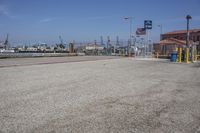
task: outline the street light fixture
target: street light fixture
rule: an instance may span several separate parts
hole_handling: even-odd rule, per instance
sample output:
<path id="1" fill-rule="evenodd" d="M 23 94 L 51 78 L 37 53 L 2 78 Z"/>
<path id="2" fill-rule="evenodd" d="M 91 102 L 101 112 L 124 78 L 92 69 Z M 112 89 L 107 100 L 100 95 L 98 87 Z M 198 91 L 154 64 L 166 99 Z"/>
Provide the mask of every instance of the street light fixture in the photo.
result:
<path id="1" fill-rule="evenodd" d="M 130 40 L 128 46 L 128 50 L 129 58 L 131 56 L 131 52 L 130 49 L 131 51 L 131 47 L 132 41 L 131 40 L 132 34 L 131 36 L 132 30 L 132 17 L 126 17 L 123 19 L 131 21 L 130 22 L 130 34 L 129 32 L 130 36 L 129 34 L 130 38 L 129 37 Z"/>

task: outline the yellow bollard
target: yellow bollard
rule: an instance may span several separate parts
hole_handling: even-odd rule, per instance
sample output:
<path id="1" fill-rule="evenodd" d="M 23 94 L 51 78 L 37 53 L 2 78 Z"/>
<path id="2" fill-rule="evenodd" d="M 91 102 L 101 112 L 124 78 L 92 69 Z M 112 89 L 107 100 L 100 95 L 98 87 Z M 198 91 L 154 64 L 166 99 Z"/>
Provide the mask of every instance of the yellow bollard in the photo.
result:
<path id="1" fill-rule="evenodd" d="M 186 59 L 186 64 L 188 64 L 189 53 L 189 49 L 187 47 L 185 52 L 186 54 L 186 58 L 185 61 Z"/>
<path id="2" fill-rule="evenodd" d="M 176 48 L 177 57 L 176 58 L 176 62 L 178 62 L 178 48 Z"/>
<path id="3" fill-rule="evenodd" d="M 195 50 L 195 61 L 197 61 L 197 50 Z"/>
<path id="4" fill-rule="evenodd" d="M 196 47 L 192 47 L 192 62 L 198 61 L 197 60 L 197 52 Z"/>
<path id="5" fill-rule="evenodd" d="M 182 63 L 182 48 L 179 48 L 179 63 Z"/>
<path id="6" fill-rule="evenodd" d="M 193 47 L 192 50 L 192 62 L 196 61 L 195 60 L 195 53 L 193 52 L 195 52 Z"/>

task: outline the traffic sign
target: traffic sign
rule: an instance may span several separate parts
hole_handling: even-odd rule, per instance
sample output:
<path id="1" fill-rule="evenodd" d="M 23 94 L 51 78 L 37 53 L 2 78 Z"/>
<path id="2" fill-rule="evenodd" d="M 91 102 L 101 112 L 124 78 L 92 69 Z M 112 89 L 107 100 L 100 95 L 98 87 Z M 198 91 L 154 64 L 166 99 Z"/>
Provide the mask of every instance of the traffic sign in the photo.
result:
<path id="1" fill-rule="evenodd" d="M 144 28 L 147 29 L 152 29 L 152 20 L 145 20 L 144 23 Z"/>

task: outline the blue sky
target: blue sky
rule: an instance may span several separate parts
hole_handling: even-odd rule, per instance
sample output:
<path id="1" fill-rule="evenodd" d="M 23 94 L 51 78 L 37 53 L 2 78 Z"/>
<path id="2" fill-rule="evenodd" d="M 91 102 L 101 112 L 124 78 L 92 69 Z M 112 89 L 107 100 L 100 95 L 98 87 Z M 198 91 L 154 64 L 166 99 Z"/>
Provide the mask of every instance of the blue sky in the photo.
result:
<path id="1" fill-rule="evenodd" d="M 151 31 L 151 38 L 154 42 L 159 40 L 160 28 L 156 25 L 163 24 L 163 32 L 167 32 L 173 30 L 186 29 L 186 22 L 185 17 L 188 13 L 193 17 L 191 24 L 191 28 L 200 28 L 200 0 L 129 0 L 0 0 L 0 40 L 4 40 L 7 33 L 9 33 L 11 42 L 30 41 L 53 42 L 59 41 L 59 35 L 61 35 L 64 41 L 70 42 L 70 41 L 74 40 L 78 42 L 100 40 L 100 36 L 103 36 L 105 41 L 107 36 L 111 36 L 111 40 L 115 40 L 116 36 L 118 36 L 122 39 L 127 40 L 129 36 L 129 22 L 123 19 L 125 16 L 133 16 L 133 31 L 135 34 L 135 29 L 139 27 L 143 27 L 144 20 L 149 19 L 153 21 L 153 28 Z"/>

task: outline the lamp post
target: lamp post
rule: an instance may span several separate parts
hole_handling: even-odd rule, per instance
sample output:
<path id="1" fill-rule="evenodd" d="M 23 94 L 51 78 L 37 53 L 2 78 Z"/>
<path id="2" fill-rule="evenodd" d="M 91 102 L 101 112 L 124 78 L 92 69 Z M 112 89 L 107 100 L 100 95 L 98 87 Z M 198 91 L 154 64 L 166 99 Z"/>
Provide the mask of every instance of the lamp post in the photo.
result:
<path id="1" fill-rule="evenodd" d="M 162 24 L 158 25 L 159 28 L 160 26 L 160 42 L 162 40 L 162 36 L 163 30 Z"/>
<path id="2" fill-rule="evenodd" d="M 189 15 L 186 16 L 187 22 L 187 30 L 186 43 L 186 48 L 187 46 L 186 51 L 186 58 L 185 56 L 186 60 L 186 63 L 188 63 L 189 55 L 189 46 L 190 48 L 189 43 L 189 20 L 193 18 Z"/>
<path id="3" fill-rule="evenodd" d="M 186 46 L 189 47 L 189 20 L 193 18 L 189 15 L 186 16 L 187 22 L 187 31 L 186 42 Z"/>
<path id="4" fill-rule="evenodd" d="M 128 46 L 128 50 L 129 58 L 131 56 L 131 52 L 130 49 L 131 51 L 131 47 L 132 41 L 131 40 L 132 34 L 131 36 L 132 30 L 132 17 L 126 17 L 123 19 L 131 21 L 130 22 L 130 31 L 129 35 L 130 33 L 129 38 L 130 36 L 129 40 L 130 38 Z"/>

